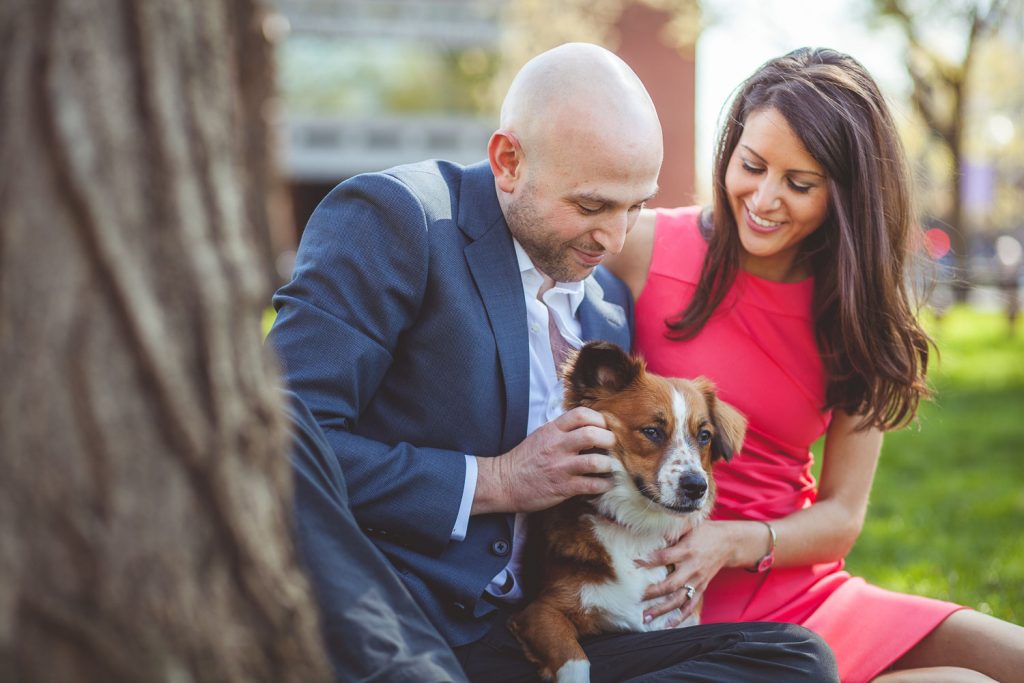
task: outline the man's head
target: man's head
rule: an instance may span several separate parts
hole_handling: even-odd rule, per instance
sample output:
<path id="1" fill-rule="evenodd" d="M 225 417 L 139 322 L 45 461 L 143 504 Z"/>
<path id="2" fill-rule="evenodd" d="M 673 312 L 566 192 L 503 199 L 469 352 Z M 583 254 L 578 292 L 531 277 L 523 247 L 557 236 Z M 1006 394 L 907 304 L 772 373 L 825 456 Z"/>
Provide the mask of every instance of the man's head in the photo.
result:
<path id="1" fill-rule="evenodd" d="M 605 49 L 589 44 L 569 43 L 543 53 L 527 63 L 514 79 L 502 106 L 500 128 L 491 137 L 488 153 L 501 206 L 510 230 L 540 270 L 557 281 L 578 281 L 588 276 L 605 255 L 618 253 L 644 202 L 655 194 L 663 153 L 662 132 L 654 105 L 639 78 L 623 61 Z"/>

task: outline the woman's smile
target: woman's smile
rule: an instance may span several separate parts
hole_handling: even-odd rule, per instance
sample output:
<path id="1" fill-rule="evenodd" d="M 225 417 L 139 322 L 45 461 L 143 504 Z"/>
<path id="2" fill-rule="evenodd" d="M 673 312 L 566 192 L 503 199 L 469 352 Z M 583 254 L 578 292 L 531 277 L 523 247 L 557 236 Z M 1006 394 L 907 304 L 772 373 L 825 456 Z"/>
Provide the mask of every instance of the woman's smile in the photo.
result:
<path id="1" fill-rule="evenodd" d="M 784 223 L 781 221 L 775 221 L 769 220 L 758 215 L 748 207 L 745 207 L 746 211 L 746 215 L 749 220 L 751 228 L 756 231 L 769 233 L 773 232 Z"/>

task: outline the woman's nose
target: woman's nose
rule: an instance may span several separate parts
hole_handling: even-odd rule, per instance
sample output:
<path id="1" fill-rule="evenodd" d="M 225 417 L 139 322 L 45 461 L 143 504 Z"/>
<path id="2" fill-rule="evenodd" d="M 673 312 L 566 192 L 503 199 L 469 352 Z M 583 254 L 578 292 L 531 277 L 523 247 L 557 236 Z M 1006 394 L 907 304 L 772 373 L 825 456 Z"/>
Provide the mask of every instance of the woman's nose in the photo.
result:
<path id="1" fill-rule="evenodd" d="M 774 211 L 781 206 L 781 198 L 778 183 L 770 179 L 766 178 L 759 183 L 753 197 L 753 207 L 758 213 Z"/>

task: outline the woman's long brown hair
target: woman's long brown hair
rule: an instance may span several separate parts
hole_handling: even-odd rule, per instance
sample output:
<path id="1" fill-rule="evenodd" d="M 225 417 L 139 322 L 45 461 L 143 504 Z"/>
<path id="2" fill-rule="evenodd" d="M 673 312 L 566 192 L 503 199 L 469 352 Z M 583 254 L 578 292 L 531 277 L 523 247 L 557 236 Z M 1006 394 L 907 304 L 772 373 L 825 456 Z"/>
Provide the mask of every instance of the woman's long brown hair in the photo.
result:
<path id="1" fill-rule="evenodd" d="M 696 336 L 723 301 L 739 270 L 741 246 L 725 187 L 726 171 L 749 114 L 771 108 L 782 114 L 809 152 L 827 172 L 829 204 L 825 223 L 803 241 L 798 257 L 808 265 L 814 277 L 813 312 L 817 342 L 827 375 L 826 409 L 837 408 L 862 417 L 860 428 L 873 426 L 885 430 L 904 425 L 915 416 L 921 397 L 929 395 L 926 376 L 931 341 L 918 323 L 908 298 L 907 265 L 920 233 L 912 209 L 909 175 L 903 147 L 883 97 L 867 71 L 855 59 L 833 50 L 802 48 L 765 64 L 741 86 L 720 135 L 715 159 L 713 211 L 703 219 L 711 222 L 708 250 L 693 299 L 683 311 L 667 320 L 669 338 L 686 339 Z"/>

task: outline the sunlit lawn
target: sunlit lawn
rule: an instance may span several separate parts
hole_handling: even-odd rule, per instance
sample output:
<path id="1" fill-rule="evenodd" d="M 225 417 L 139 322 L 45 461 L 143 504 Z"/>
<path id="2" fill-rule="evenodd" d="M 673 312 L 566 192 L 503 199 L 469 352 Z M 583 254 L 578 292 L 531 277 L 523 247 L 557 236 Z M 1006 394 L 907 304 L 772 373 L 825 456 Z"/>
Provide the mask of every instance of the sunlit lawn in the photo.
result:
<path id="1" fill-rule="evenodd" d="M 931 375 L 937 398 L 921 408 L 919 425 L 887 435 L 872 495 L 866 526 L 848 561 L 848 570 L 885 587 L 954 601 L 1018 623 L 1024 622 L 1024 326 L 1018 321 L 1016 337 L 1009 337 L 1006 316 L 955 308 L 941 322 L 929 321 L 929 328 L 942 354 Z"/>

